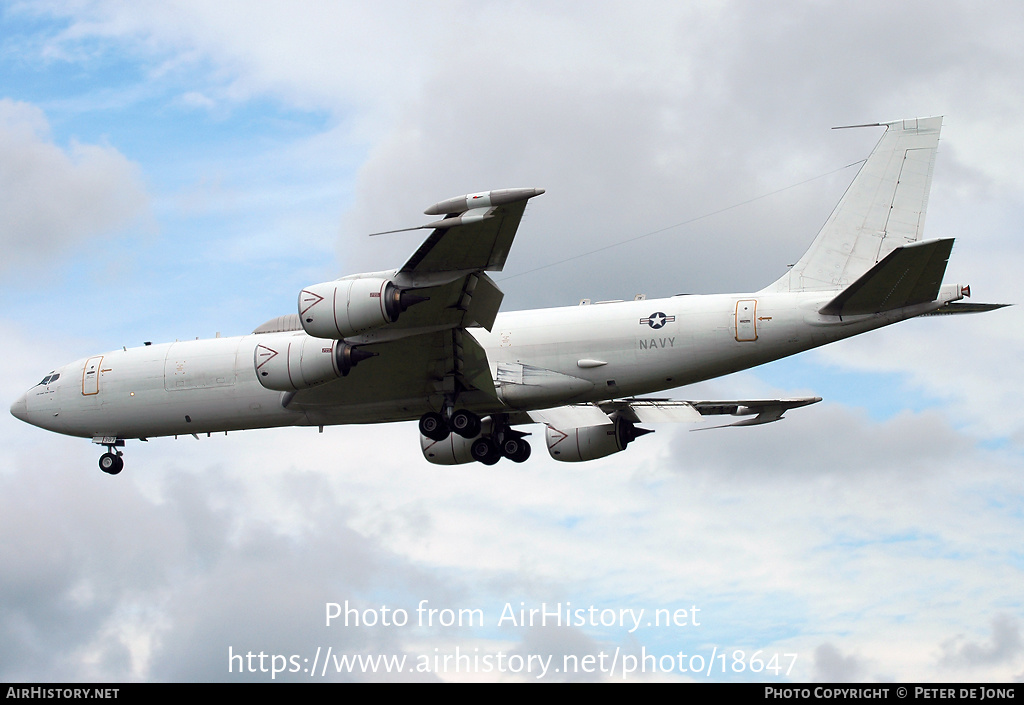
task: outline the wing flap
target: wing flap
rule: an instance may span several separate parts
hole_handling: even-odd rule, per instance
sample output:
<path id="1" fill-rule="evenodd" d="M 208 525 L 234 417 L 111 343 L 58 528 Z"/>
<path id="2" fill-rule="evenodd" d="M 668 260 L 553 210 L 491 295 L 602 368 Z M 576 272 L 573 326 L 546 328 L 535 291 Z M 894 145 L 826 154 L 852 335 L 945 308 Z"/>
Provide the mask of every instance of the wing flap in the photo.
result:
<path id="1" fill-rule="evenodd" d="M 636 423 L 684 422 L 696 422 L 701 420 L 701 414 L 690 402 L 684 401 L 662 400 L 648 400 L 638 399 L 629 401 L 627 416 Z M 624 409 L 619 409 L 619 413 L 624 413 Z"/>
<path id="2" fill-rule="evenodd" d="M 493 377 L 492 377 L 486 352 L 477 340 L 471 335 L 461 330 L 456 330 L 453 338 L 454 348 L 455 372 L 457 377 L 465 388 L 479 391 L 494 399 L 497 396 Z"/>
<path id="3" fill-rule="evenodd" d="M 504 294 L 493 280 L 483 272 L 469 277 L 464 290 L 464 297 L 459 306 L 466 311 L 466 325 L 482 327 L 490 331 L 498 313 Z"/>
<path id="4" fill-rule="evenodd" d="M 527 412 L 532 421 L 545 424 L 557 428 L 577 428 L 602 425 L 609 423 L 609 418 L 599 407 L 589 404 L 579 404 L 532 411 Z"/>
<path id="5" fill-rule="evenodd" d="M 733 423 L 697 429 L 758 425 L 780 420 L 786 411 L 820 402 L 821 397 L 804 397 L 799 398 L 726 401 L 690 401 L 644 398 L 613 400 L 591 404 L 571 405 L 527 412 L 531 420 L 562 429 L 607 424 L 613 415 L 624 417 L 634 423 L 659 423 L 663 422 L 692 423 L 701 421 L 705 416 L 717 415 L 752 416 Z"/>

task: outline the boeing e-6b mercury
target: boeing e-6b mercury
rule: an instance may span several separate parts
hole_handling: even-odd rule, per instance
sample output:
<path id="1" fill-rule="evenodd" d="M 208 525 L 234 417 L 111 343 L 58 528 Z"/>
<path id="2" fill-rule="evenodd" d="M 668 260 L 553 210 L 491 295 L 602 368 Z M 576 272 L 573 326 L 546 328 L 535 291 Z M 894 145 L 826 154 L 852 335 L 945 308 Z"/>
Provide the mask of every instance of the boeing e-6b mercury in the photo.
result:
<path id="1" fill-rule="evenodd" d="M 439 219 L 420 227 L 433 232 L 399 269 L 350 276 L 304 288 L 298 296 L 297 313 L 270 320 L 247 336 L 150 345 L 95 355 L 52 371 L 11 406 L 12 415 L 47 430 L 88 438 L 107 448 L 98 464 L 111 475 L 122 471 L 124 439 L 274 427 L 391 422 L 418 419 L 423 456 L 434 464 L 496 463 L 502 456 L 521 463 L 531 454 L 522 424 L 545 423 L 547 450 L 556 461 L 585 461 L 614 454 L 648 431 L 637 424 L 699 420 L 708 415 L 738 415 L 736 426 L 774 422 L 790 409 L 821 401 L 819 397 L 728 401 L 681 401 L 638 397 L 731 373 L 920 315 L 995 309 L 996 305 L 955 304 L 970 293 L 967 286 L 941 284 L 953 239 L 921 239 L 942 117 L 878 123 L 886 131 L 806 253 L 786 274 L 764 289 L 752 293 L 679 296 L 498 314 L 503 294 L 486 272 L 502 270 L 528 200 L 545 192 L 535 188 L 496 190 L 441 201 L 424 212 Z"/>

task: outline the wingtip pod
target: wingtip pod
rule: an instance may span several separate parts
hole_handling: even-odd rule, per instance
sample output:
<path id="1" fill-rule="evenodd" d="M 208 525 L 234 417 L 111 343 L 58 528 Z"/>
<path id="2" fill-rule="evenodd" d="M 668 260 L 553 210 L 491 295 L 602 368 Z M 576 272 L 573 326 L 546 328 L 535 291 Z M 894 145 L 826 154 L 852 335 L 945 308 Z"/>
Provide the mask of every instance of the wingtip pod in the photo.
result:
<path id="1" fill-rule="evenodd" d="M 528 199 L 543 194 L 546 190 L 542 188 L 517 188 L 488 191 L 464 195 L 436 203 L 423 212 L 427 215 L 443 215 L 461 213 L 470 209 L 487 208 L 494 207 Z"/>

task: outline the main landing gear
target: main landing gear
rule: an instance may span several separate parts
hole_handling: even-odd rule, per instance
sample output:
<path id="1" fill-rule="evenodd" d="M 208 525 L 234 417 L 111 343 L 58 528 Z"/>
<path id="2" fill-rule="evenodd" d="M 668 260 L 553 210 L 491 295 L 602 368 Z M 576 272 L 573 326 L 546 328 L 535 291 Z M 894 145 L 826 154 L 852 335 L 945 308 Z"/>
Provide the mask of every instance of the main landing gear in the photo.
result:
<path id="1" fill-rule="evenodd" d="M 505 457 L 517 463 L 522 463 L 531 456 L 531 447 L 520 432 L 508 430 L 502 440 L 497 440 L 493 435 L 489 437 L 483 436 L 473 442 L 470 449 L 471 454 L 475 460 L 486 465 L 494 465 L 500 458 Z"/>
<path id="2" fill-rule="evenodd" d="M 434 441 L 444 441 L 452 432 L 470 442 L 469 450 L 473 460 L 488 465 L 495 465 L 503 456 L 517 463 L 522 463 L 531 456 L 531 447 L 525 439 L 526 434 L 512 429 L 508 424 L 505 415 L 495 415 L 483 420 L 471 411 L 459 410 L 451 413 L 447 421 L 441 414 L 434 412 L 424 413 L 419 422 L 419 429 L 422 435 Z"/>
<path id="3" fill-rule="evenodd" d="M 451 414 L 448 422 L 441 414 L 434 412 L 429 412 L 423 415 L 419 422 L 419 429 L 422 434 L 431 440 L 438 441 L 444 440 L 453 432 L 464 438 L 470 439 L 480 434 L 482 427 L 481 419 L 475 413 L 465 410 L 459 410 Z"/>

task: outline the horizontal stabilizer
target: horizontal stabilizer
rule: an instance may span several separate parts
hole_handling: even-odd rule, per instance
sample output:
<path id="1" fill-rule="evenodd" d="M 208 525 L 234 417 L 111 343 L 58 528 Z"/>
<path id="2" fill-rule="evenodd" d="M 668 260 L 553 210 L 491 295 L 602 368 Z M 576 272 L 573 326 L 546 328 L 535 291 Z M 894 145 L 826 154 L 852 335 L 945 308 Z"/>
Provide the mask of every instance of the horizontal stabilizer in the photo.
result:
<path id="1" fill-rule="evenodd" d="M 879 313 L 936 300 L 953 243 L 951 238 L 909 244 L 896 248 L 822 308 L 819 313 L 838 316 Z"/>
<path id="2" fill-rule="evenodd" d="M 923 315 L 928 316 L 961 314 L 987 312 L 1005 307 L 1013 305 L 1011 304 L 968 303 L 960 302 L 950 302 L 939 308 Z"/>

